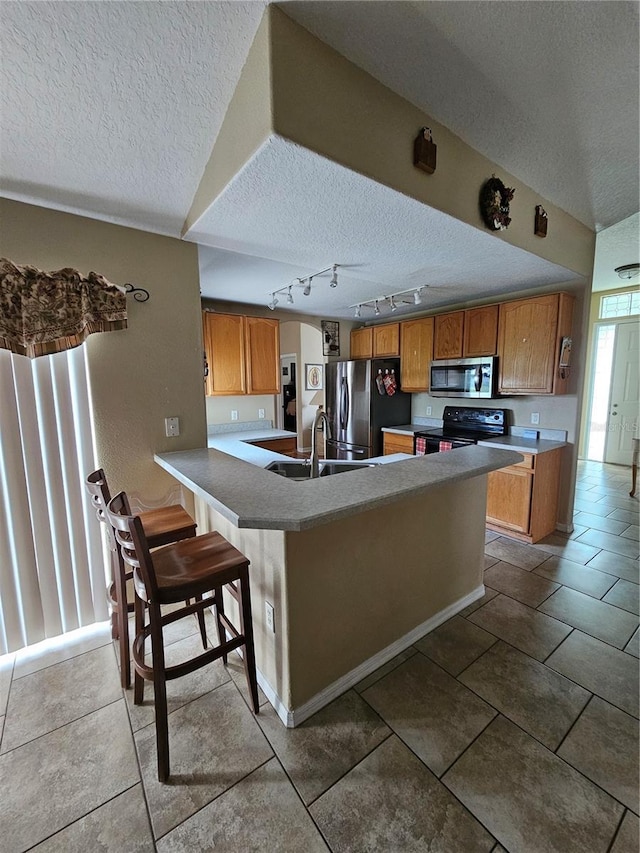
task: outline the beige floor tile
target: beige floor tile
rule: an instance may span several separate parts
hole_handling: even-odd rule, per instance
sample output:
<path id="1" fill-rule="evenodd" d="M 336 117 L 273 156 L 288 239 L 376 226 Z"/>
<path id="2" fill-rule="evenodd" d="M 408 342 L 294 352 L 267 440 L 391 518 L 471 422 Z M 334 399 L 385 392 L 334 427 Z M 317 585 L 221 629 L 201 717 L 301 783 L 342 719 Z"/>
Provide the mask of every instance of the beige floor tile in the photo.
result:
<path id="1" fill-rule="evenodd" d="M 120 700 L 0 756 L 0 824 L 2 831 L 3 850 L 9 853 L 26 850 L 139 782 L 139 777 L 131 733 L 128 724 L 124 701 Z"/>
<path id="2" fill-rule="evenodd" d="M 16 679 L 98 648 L 112 643 L 110 622 L 107 621 L 88 626 L 19 650 L 15 655 L 15 664 L 13 677 Z"/>
<path id="3" fill-rule="evenodd" d="M 612 519 L 623 521 L 630 525 L 639 523 L 639 512 L 637 507 L 632 509 L 618 508 L 613 509 L 609 508 L 609 517 Z"/>
<path id="4" fill-rule="evenodd" d="M 539 612 L 508 597 L 500 594 L 469 616 L 469 620 L 535 658 L 542 661 L 553 651 L 572 630 L 570 626 Z"/>
<path id="5" fill-rule="evenodd" d="M 6 752 L 122 698 L 116 662 L 111 646 L 104 646 L 95 650 L 50 666 L 13 681 L 8 705 L 1 752 Z M 34 696 L 38 696 L 38 701 L 34 703 Z"/>
<path id="6" fill-rule="evenodd" d="M 508 645 L 500 641 L 458 677 L 462 682 L 511 720 L 552 750 L 556 749 L 590 698 L 590 693 L 539 662 Z"/>
<path id="7" fill-rule="evenodd" d="M 625 652 L 633 655 L 637 658 L 640 658 L 640 630 L 636 630 L 633 636 L 625 648 Z"/>
<path id="8" fill-rule="evenodd" d="M 580 541 L 573 539 L 568 539 L 557 534 L 551 534 L 551 535 L 536 543 L 534 547 L 542 552 L 554 555 L 561 558 L 570 560 L 577 563 L 585 564 L 595 557 L 599 549 Z"/>
<path id="9" fill-rule="evenodd" d="M 10 686 L 12 680 L 15 654 L 9 654 L 0 657 L 0 715 L 4 715 L 6 710 Z"/>
<path id="10" fill-rule="evenodd" d="M 484 555 L 484 569 L 485 571 L 492 566 L 498 563 L 499 561 L 497 558 L 489 555 Z"/>
<path id="11" fill-rule="evenodd" d="M 167 698 L 169 713 L 204 695 L 222 684 L 231 681 L 231 676 L 220 659 L 185 676 L 167 682 Z M 136 732 L 153 723 L 155 718 L 153 682 L 146 681 L 144 691 L 144 701 L 142 705 L 135 705 L 133 688 L 125 692 L 132 730 Z M 203 650 L 199 633 L 194 633 L 167 646 L 165 650 L 165 660 L 167 665 L 175 665 L 200 654 Z"/>
<path id="12" fill-rule="evenodd" d="M 545 555 L 540 553 L 537 549 L 532 546 L 525 544 L 504 537 L 500 537 L 490 542 L 485 545 L 485 554 L 492 556 L 500 560 L 523 569 L 530 571 L 546 559 Z"/>
<path id="13" fill-rule="evenodd" d="M 391 728 L 436 775 L 440 776 L 484 728 L 495 715 L 495 711 L 442 669 L 419 653 L 367 690 L 363 696 Z"/>
<path id="14" fill-rule="evenodd" d="M 636 517 L 638 516 L 639 506 L 637 497 L 631 498 L 628 494 L 628 490 L 620 489 L 621 494 L 619 496 L 613 495 L 602 496 L 597 503 L 610 508 L 615 509 L 617 508 L 624 509 L 632 513 L 636 513 Z"/>
<path id="15" fill-rule="evenodd" d="M 622 531 L 620 535 L 625 538 L 633 539 L 637 541 L 640 540 L 640 525 L 636 524 L 631 524 Z"/>
<path id="16" fill-rule="evenodd" d="M 31 853 L 88 853 L 93 850 L 103 853 L 154 853 L 155 850 L 141 783 L 131 788 L 49 838 L 32 849 Z"/>
<path id="17" fill-rule="evenodd" d="M 558 584 L 543 578 L 535 573 L 535 569 L 530 572 L 504 562 L 498 562 L 484 573 L 484 579 L 491 587 L 523 603 L 535 608 L 559 588 Z"/>
<path id="18" fill-rule="evenodd" d="M 528 853 L 606 853 L 623 811 L 620 804 L 504 717 L 498 717 L 444 776 L 443 781 L 463 804 L 482 822 L 507 850 Z"/>
<path id="19" fill-rule="evenodd" d="M 485 533 L 485 543 L 487 543 L 496 539 L 499 538 L 499 534 L 495 532 L 490 530 L 486 530 Z"/>
<path id="20" fill-rule="evenodd" d="M 588 562 L 588 567 L 628 580 L 637 584 L 640 584 L 640 561 L 613 553 L 609 551 L 603 550 Z"/>
<path id="21" fill-rule="evenodd" d="M 405 650 L 356 684 L 353 689 L 360 693 L 367 689 L 402 663 L 418 652 L 413 646 Z"/>
<path id="22" fill-rule="evenodd" d="M 609 551 L 633 559 L 637 559 L 640 554 L 640 543 L 631 539 L 626 539 L 622 537 L 598 530 L 589 529 L 575 541 Z"/>
<path id="23" fill-rule="evenodd" d="M 612 512 L 611 507 L 602 505 L 588 499 L 586 495 L 584 496 L 576 497 L 574 504 L 574 511 L 585 512 L 598 515 L 602 517 L 609 516 Z"/>
<path id="24" fill-rule="evenodd" d="M 586 512 L 579 512 L 574 517 L 574 521 L 578 524 L 586 527 L 616 535 L 621 534 L 626 527 L 626 523 L 608 517 Z"/>
<path id="25" fill-rule="evenodd" d="M 597 697 L 594 696 L 558 750 L 558 755 L 630 809 L 639 810 L 639 747 L 638 720 Z"/>
<path id="26" fill-rule="evenodd" d="M 550 556 L 544 563 L 534 569 L 534 573 L 553 581 L 599 599 L 615 584 L 616 580 L 615 576 L 598 571 L 587 566 L 554 556 Z"/>
<path id="27" fill-rule="evenodd" d="M 610 853 L 637 853 L 640 848 L 640 819 L 634 814 L 627 811 L 624 816 L 622 823 L 619 829 Z"/>
<path id="28" fill-rule="evenodd" d="M 640 616 L 640 588 L 638 585 L 620 578 L 609 592 L 604 596 L 603 601 L 611 604 Z"/>
<path id="29" fill-rule="evenodd" d="M 495 590 L 491 589 L 485 585 L 485 592 L 483 596 L 462 610 L 458 615 L 465 617 L 469 615 L 481 607 L 493 598 L 497 596 L 498 592 Z"/>
<path id="30" fill-rule="evenodd" d="M 232 679 L 244 700 L 252 711 L 253 708 L 252 701 L 250 697 L 249 689 L 247 683 L 243 661 L 239 654 L 233 653 L 228 656 L 228 664 L 225 669 Z M 260 687 L 258 687 L 258 699 L 260 707 L 268 703 L 268 699 L 264 694 Z"/>
<path id="31" fill-rule="evenodd" d="M 3 736 L 4 728 L 5 716 L 3 715 L 4 716 L 0 716 L 0 745 L 1 747 Z"/>
<path id="32" fill-rule="evenodd" d="M 639 685 L 638 662 L 634 657 L 575 629 L 572 633 L 546 661 L 547 665 L 624 711 L 638 718 L 638 695 Z"/>
<path id="33" fill-rule="evenodd" d="M 155 724 L 136 733 L 135 739 L 155 839 L 166 834 L 220 794 L 272 757 L 273 753 L 255 720 L 233 684 L 229 682 L 169 714 L 170 775 L 169 784 L 161 784 L 157 778 L 156 735 Z"/>
<path id="34" fill-rule="evenodd" d="M 276 759 L 271 759 L 157 842 L 158 853 L 186 853 L 216 851 L 237 851 L 243 853 L 261 853 L 266 850 L 281 853 L 325 853 L 328 849 L 321 835 L 301 802 L 292 785 Z"/>
<path id="35" fill-rule="evenodd" d="M 421 652 L 439 665 L 452 675 L 456 676 L 461 672 L 496 642 L 496 637 L 488 633 L 478 626 L 460 616 L 455 616 L 423 638 L 415 643 L 415 647 Z"/>
<path id="36" fill-rule="evenodd" d="M 390 729 L 355 691 L 350 690 L 297 727 L 291 729 L 285 727 L 270 706 L 260 716 L 260 724 L 286 772 L 298 791 L 304 803 L 308 805 L 346 773 L 366 755 L 390 735 Z"/>
<path id="37" fill-rule="evenodd" d="M 637 628 L 640 620 L 633 614 L 572 589 L 562 587 L 538 607 L 539 610 L 587 633 L 622 650 Z"/>
<path id="38" fill-rule="evenodd" d="M 396 853 L 414 851 L 430 851 L 440 853 L 492 851 L 495 840 L 454 798 L 427 768 L 393 735 L 368 756 L 311 806 L 310 811 L 335 853 L 350 851 L 369 851 L 373 853 Z"/>

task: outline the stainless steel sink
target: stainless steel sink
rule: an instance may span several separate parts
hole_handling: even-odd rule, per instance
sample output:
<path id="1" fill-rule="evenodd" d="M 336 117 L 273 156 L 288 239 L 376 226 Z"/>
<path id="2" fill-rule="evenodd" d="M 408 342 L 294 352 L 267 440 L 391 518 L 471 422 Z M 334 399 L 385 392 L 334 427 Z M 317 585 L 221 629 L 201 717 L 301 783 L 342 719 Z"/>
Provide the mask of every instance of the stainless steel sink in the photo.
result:
<path id="1" fill-rule="evenodd" d="M 311 463 L 306 459 L 305 461 L 280 461 L 274 462 L 268 465 L 265 470 L 269 470 L 289 479 L 296 480 L 306 480 L 311 479 Z M 319 465 L 319 476 L 323 477 L 364 468 L 375 467 L 381 463 L 370 462 L 332 461 L 321 461 Z"/>
<path id="2" fill-rule="evenodd" d="M 311 465 L 309 461 L 277 461 L 266 466 L 266 470 L 272 471 L 280 475 L 289 479 L 300 480 L 306 480 L 311 478 Z"/>
<path id="3" fill-rule="evenodd" d="M 332 461 L 320 462 L 320 476 L 328 476 L 339 473 L 375 467 L 382 463 L 368 462 Z"/>

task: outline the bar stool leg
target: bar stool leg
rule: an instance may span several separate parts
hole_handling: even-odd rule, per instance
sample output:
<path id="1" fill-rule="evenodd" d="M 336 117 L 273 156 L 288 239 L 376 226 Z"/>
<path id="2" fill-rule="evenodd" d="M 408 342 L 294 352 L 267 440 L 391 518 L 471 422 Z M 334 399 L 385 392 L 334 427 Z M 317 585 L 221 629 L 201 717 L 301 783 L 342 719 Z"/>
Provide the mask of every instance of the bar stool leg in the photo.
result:
<path id="1" fill-rule="evenodd" d="M 248 571 L 246 565 L 241 574 L 238 582 L 240 587 L 240 606 L 239 610 L 240 632 L 245 636 L 244 653 L 243 659 L 246 677 L 255 715 L 259 713 L 259 705 L 256 672 L 256 667 L 250 594 Z"/>
<path id="2" fill-rule="evenodd" d="M 129 689 L 131 682 L 131 669 L 129 640 L 127 595 L 124 565 L 119 549 L 114 558 L 115 581 L 120 660 L 121 686 L 125 689 Z"/>
<path id="3" fill-rule="evenodd" d="M 161 613 L 159 605 L 155 603 L 149 603 L 149 613 L 151 625 L 151 636 L 153 663 L 153 675 L 156 733 L 157 756 L 158 762 L 158 780 L 165 783 L 169 777 L 170 767 L 168 727 L 168 714 L 166 688 L 165 663 L 161 621 Z"/>
<path id="4" fill-rule="evenodd" d="M 145 623 L 144 619 L 145 609 L 144 602 L 135 594 L 134 606 L 135 620 L 135 635 L 137 637 L 141 633 Z M 134 704 L 139 705 L 143 703 L 144 699 L 144 679 L 135 668 L 134 675 Z"/>
<path id="5" fill-rule="evenodd" d="M 218 587 L 214 589 L 214 595 L 215 601 L 218 642 L 221 646 L 226 640 L 226 632 L 223 624 L 221 618 L 224 614 L 223 587 Z M 228 664 L 228 654 L 224 653 L 222 656 L 223 663 L 226 667 Z"/>
<path id="6" fill-rule="evenodd" d="M 205 619 L 204 610 L 199 610 L 196 615 L 197 617 L 203 648 L 206 649 L 207 647 L 207 641 Z M 202 594 L 195 597 L 195 601 L 202 601 Z"/>

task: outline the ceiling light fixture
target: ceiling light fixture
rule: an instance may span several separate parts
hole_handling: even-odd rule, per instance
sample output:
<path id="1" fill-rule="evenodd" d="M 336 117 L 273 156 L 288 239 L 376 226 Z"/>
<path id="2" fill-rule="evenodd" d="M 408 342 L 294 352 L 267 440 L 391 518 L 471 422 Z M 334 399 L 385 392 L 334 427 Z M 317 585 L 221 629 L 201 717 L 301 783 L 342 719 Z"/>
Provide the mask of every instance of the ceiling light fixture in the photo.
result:
<path id="1" fill-rule="evenodd" d="M 287 304 L 293 304 L 294 300 L 293 295 L 292 288 L 296 286 L 302 288 L 303 296 L 309 296 L 311 292 L 312 282 L 313 279 L 330 272 L 331 276 L 329 284 L 331 288 L 336 288 L 338 284 L 337 270 L 339 265 L 335 263 L 328 267 L 303 278 L 297 278 L 292 282 L 270 293 L 271 299 L 267 306 L 273 311 L 278 303 L 277 294 L 286 294 L 286 300 Z"/>
<path id="2" fill-rule="evenodd" d="M 380 313 L 380 305 L 388 305 L 391 311 L 394 312 L 405 305 L 417 306 L 422 304 L 425 291 L 429 285 L 423 285 L 377 297 L 348 306 L 358 311 L 363 308 L 372 308 L 377 317 Z M 360 317 L 360 313 L 356 313 L 356 317 Z"/>
<path id="3" fill-rule="evenodd" d="M 618 267 L 614 270 L 620 278 L 625 280 L 629 280 L 634 277 L 640 273 L 640 263 L 635 263 L 629 264 Z"/>

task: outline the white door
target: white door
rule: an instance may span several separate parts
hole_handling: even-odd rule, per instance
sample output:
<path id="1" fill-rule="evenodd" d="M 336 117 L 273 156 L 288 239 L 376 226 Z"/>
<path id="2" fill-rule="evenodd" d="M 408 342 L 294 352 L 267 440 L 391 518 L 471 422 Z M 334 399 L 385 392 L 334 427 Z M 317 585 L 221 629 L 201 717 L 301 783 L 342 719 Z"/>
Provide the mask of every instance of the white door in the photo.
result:
<path id="1" fill-rule="evenodd" d="M 606 435 L 604 461 L 608 463 L 630 465 L 632 456 L 632 439 L 639 436 L 638 425 L 640 410 L 640 323 L 636 321 L 619 323 L 617 327 L 613 361 L 610 400 Z"/>

